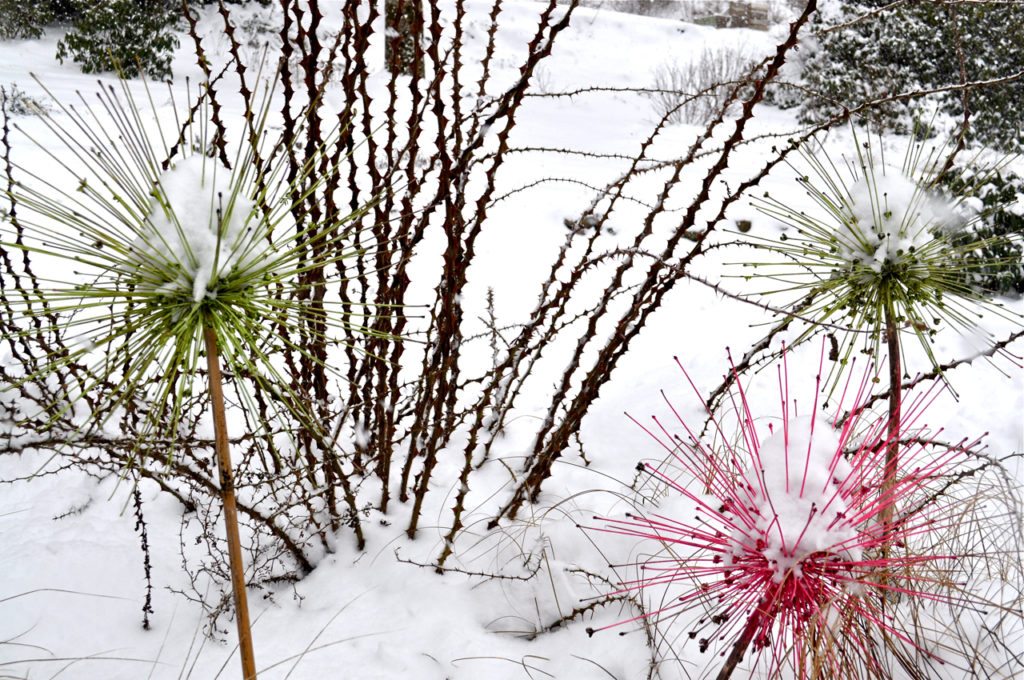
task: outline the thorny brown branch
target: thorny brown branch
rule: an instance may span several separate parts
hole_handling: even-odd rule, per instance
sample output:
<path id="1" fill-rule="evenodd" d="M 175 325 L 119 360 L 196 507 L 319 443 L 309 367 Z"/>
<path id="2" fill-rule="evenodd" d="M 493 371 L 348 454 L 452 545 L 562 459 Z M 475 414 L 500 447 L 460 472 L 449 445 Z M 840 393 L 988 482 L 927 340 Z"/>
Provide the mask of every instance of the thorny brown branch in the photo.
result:
<path id="1" fill-rule="evenodd" d="M 609 378 L 619 358 L 624 354 L 651 314 L 659 308 L 664 297 L 681 277 L 677 273 L 666 276 L 665 267 L 658 264 L 675 259 L 677 243 L 695 224 L 698 213 L 708 200 L 712 186 L 728 166 L 732 151 L 743 140 L 745 127 L 753 117 L 754 108 L 762 101 L 768 83 L 776 77 L 790 50 L 796 45 L 799 33 L 816 9 L 816 0 L 809 0 L 799 18 L 791 24 L 787 39 L 778 45 L 775 56 L 767 64 L 762 75 L 752 82 L 753 91 L 743 104 L 740 116 L 735 120 L 733 132 L 723 144 L 715 162 L 705 175 L 700 188 L 681 222 L 666 243 L 662 252 L 649 269 L 635 302 L 620 319 L 614 336 L 598 353 L 598 357 L 583 379 L 582 385 L 566 408 L 560 405 L 561 399 L 567 396 L 571 377 L 576 373 L 574 364 L 565 371 L 555 399 L 555 405 L 548 413 L 544 425 L 536 437 L 534 449 L 528 458 L 524 473 L 511 498 L 492 521 L 492 527 L 502 517 L 514 518 L 524 501 L 536 502 L 542 483 L 551 473 L 552 465 L 560 455 L 602 386 Z M 762 171 L 742 184 L 739 191 L 723 200 L 718 216 L 711 221 L 689 253 L 678 259 L 683 268 L 702 252 L 703 243 L 724 214 L 727 205 L 736 200 L 749 187 L 757 184 L 774 165 L 771 161 Z M 583 355 L 582 345 L 593 336 L 599 316 L 595 314 L 575 354 L 576 359 Z M 701 141 L 709 139 L 713 130 L 721 122 L 730 104 L 731 100 L 725 102 L 719 117 L 709 125 Z M 618 287 L 632 262 L 630 258 L 619 267 L 610 288 Z M 683 159 L 662 194 L 660 206 L 688 160 Z M 643 234 L 647 236 L 660 209 L 649 213 Z M 555 426 L 556 413 L 563 410 L 565 414 Z M 692 160 L 699 143 L 691 148 L 688 159 Z M 739 96 L 740 88 L 733 90 L 733 97 Z"/>

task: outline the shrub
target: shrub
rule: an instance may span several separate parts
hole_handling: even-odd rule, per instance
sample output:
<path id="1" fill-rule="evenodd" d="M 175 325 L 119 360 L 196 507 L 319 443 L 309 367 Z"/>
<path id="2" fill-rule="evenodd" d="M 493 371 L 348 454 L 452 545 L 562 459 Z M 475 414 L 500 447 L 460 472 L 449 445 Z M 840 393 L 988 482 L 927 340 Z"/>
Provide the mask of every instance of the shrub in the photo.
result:
<path id="1" fill-rule="evenodd" d="M 150 114 L 125 87 L 123 99 L 112 89 L 100 97 L 101 106 L 78 110 L 54 100 L 61 117 L 39 112 L 50 142 L 62 148 L 44 151 L 52 158 L 76 156 L 86 168 L 77 181 L 48 182 L 24 169 L 31 181 L 3 191 L 11 203 L 10 219 L 0 221 L 0 251 L 21 251 L 30 270 L 30 258 L 52 270 L 67 269 L 65 280 L 37 283 L 38 300 L 2 298 L 4 309 L 53 334 L 83 340 L 40 366 L 38 373 L 0 386 L 0 395 L 41 378 L 66 386 L 58 397 L 28 416 L 39 432 L 59 428 L 66 415 L 87 404 L 90 415 L 77 425 L 77 434 L 95 431 L 125 412 L 138 428 L 130 466 L 188 429 L 204 364 L 214 425 L 216 458 L 244 678 L 256 680 L 225 403 L 238 403 L 264 437 L 272 438 L 282 418 L 295 417 L 306 434 L 328 441 L 312 411 L 282 373 L 276 349 L 288 336 L 364 331 L 345 306 L 326 300 L 310 301 L 312 285 L 302 278 L 311 267 L 331 265 L 342 272 L 341 261 L 350 257 L 348 224 L 363 211 L 338 212 L 305 228 L 292 215 L 296 195 L 315 195 L 333 169 L 326 150 L 313 151 L 295 174 L 286 171 L 296 140 L 266 132 L 273 84 L 267 86 L 264 102 L 250 108 L 253 136 L 243 132 L 233 166 L 218 158 L 215 123 L 192 114 L 177 140 L 143 124 Z M 185 453 L 172 447 L 164 460 L 169 469 Z M 321 359 L 298 347 L 299 358 L 313 364 Z M 257 154 L 268 147 L 277 151 L 268 163 Z M 65 372 L 78 376 L 75 387 L 63 380 Z M 191 148 L 182 142 L 190 137 L 199 142 Z M 114 114 L 106 124 L 100 110 Z M 311 254 L 310 242 L 322 249 Z"/>
<path id="2" fill-rule="evenodd" d="M 28 2 L 21 0 L 0 0 L 0 39 L 33 39 L 41 37 L 43 31 L 43 27 L 53 19 L 53 14 L 50 3 Z"/>
<path id="3" fill-rule="evenodd" d="M 35 115 L 40 112 L 48 109 L 48 105 L 41 101 L 28 95 L 18 87 L 17 83 L 11 83 L 8 89 L 0 85 L 0 99 L 3 99 L 5 110 L 8 116 L 22 116 Z"/>
<path id="4" fill-rule="evenodd" d="M 729 103 L 734 87 L 746 77 L 756 60 L 746 51 L 739 49 L 711 49 L 705 48 L 698 57 L 685 62 L 676 61 L 663 63 L 655 72 L 654 92 L 652 96 L 654 109 L 660 118 L 667 118 L 668 123 L 679 123 L 704 124 L 712 121 L 721 109 Z"/>
<path id="5" fill-rule="evenodd" d="M 804 83 L 818 95 L 801 102 L 801 118 L 811 123 L 874 99 L 904 93 L 942 88 L 955 88 L 925 97 L 911 97 L 870 109 L 872 122 L 908 132 L 914 117 L 926 117 L 936 109 L 957 118 L 964 116 L 964 99 L 957 86 L 961 85 L 961 65 L 968 83 L 1008 77 L 1024 62 L 1024 13 L 1017 7 L 982 3 L 951 6 L 928 3 L 892 4 L 885 0 L 839 0 L 824 10 L 817 24 L 818 38 L 805 62 Z M 1024 85 L 1018 78 L 996 85 L 969 88 L 966 104 L 972 113 L 970 135 L 979 142 L 1007 149 L 1019 148 L 1022 117 L 1019 102 L 1024 94 Z M 962 48 L 963 64 L 959 61 L 958 48 Z"/>
<path id="6" fill-rule="evenodd" d="M 178 39 L 173 30 L 179 15 L 176 7 L 168 0 L 84 0 L 76 5 L 78 12 L 73 29 L 58 43 L 57 58 L 62 62 L 69 57 L 81 64 L 83 72 L 90 73 L 116 70 L 124 77 L 136 77 L 142 73 L 154 78 L 165 78 L 171 75 L 170 64 L 173 50 L 178 44 Z"/>
<path id="7" fill-rule="evenodd" d="M 1024 262 L 1021 257 L 1024 250 L 1024 179 L 1009 171 L 997 171 L 984 175 L 960 171 L 945 174 L 941 184 L 951 192 L 972 197 L 979 207 L 979 215 L 968 231 L 954 236 L 954 245 L 962 246 L 975 241 L 983 243 L 982 247 L 967 251 L 963 257 L 967 281 L 973 286 L 992 293 L 1019 297 L 1024 296 Z"/>

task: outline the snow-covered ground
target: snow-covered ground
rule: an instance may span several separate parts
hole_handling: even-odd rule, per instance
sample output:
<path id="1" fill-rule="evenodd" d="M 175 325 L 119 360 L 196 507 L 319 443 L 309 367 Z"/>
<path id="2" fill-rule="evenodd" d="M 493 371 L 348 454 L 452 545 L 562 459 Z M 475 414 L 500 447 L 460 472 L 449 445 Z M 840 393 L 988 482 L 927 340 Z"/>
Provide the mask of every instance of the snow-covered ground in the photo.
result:
<path id="1" fill-rule="evenodd" d="M 638 459 L 658 460 L 664 452 L 622 413 L 640 418 L 668 412 L 659 390 L 669 392 L 682 417 L 700 426 L 705 414 L 672 359 L 678 356 L 703 394 L 714 388 L 728 369 L 726 346 L 738 357 L 765 332 L 767 313 L 696 284 L 678 287 L 620 364 L 586 420 L 580 437 L 589 465 L 577 455 L 567 455 L 545 486 L 544 501 L 523 519 L 486 534 L 482 522 L 471 525 L 458 564 L 468 572 L 507 573 L 511 578 L 491 579 L 415 566 L 436 556 L 446 526 L 409 542 L 400 523 L 366 522 L 368 549 L 356 553 L 346 535 L 303 581 L 281 587 L 272 598 L 251 603 L 259 678 L 531 678 L 640 680 L 652 676 L 648 637 L 633 624 L 589 638 L 586 627 L 599 628 L 636 615 L 633 611 L 605 606 L 550 631 L 544 629 L 611 588 L 578 575 L 577 567 L 600 573 L 653 549 L 637 539 L 585 532 L 577 526 L 595 515 L 621 514 Z M 181 505 L 146 484 L 141 487 L 152 555 L 153 609 L 150 631 L 141 627 L 145 584 L 129 484 L 70 471 L 0 486 L 0 677 L 99 680 L 237 677 L 233 626 L 209 638 L 202 606 L 181 594 L 192 587 L 181 569 Z M 595 85 L 611 87 L 650 86 L 657 66 L 723 43 L 770 53 L 773 36 L 749 30 L 717 30 L 666 20 L 582 8 L 544 66 L 544 88 L 556 91 Z M 467 298 L 482 309 L 487 288 L 493 288 L 498 316 L 513 323 L 528 315 L 536 300 L 530 272 L 543 266 L 565 238 L 563 218 L 578 215 L 592 197 L 585 188 L 549 182 L 500 203 L 491 211 L 493 228 L 480 242 Z M 597 96 L 532 100 L 519 120 L 516 144 L 632 154 L 649 133 L 656 113 L 637 97 L 608 93 Z M 1024 376 L 1011 362 L 975 362 L 949 372 L 960 399 L 942 393 L 923 418 L 952 441 L 986 435 L 990 452 L 1024 451 Z M 40 41 L 0 41 L 0 85 L 17 85 L 27 96 L 46 101 L 31 72 L 61 101 L 96 87 L 96 78 L 53 60 L 56 35 Z M 510 161 L 501 182 L 507 190 L 547 177 L 571 177 L 599 187 L 621 170 L 621 163 L 549 153 Z M 497 64 L 513 78 L 539 6 L 524 2 L 511 4 L 501 17 L 508 52 Z M 811 410 L 820 346 L 815 342 L 789 356 L 789 377 L 801 410 Z M 654 671 L 662 678 L 701 677 L 710 660 L 681 635 Z M 763 409 L 754 418 L 779 417 L 778 386 L 773 369 L 751 377 L 747 399 Z M 0 456 L 0 479 L 28 478 L 48 460 L 49 452 Z M 940 361 L 974 354 L 978 340 L 944 331 L 934 344 Z M 751 134 L 796 129 L 790 114 L 768 108 L 755 120 Z M 734 248 L 704 256 L 699 272 L 716 279 L 744 253 Z M 774 235 L 782 226 L 741 201 L 728 216 L 752 220 L 754 233 Z M 488 519 L 501 501 L 483 484 L 474 490 L 471 521 Z M 681 154 L 698 129 L 680 124 L 658 142 L 666 153 Z M 764 184 L 773 195 L 802 193 L 781 170 Z M 176 77 L 199 76 L 186 45 L 174 59 Z M 738 162 L 757 168 L 770 143 L 745 149 Z M 424 514 L 427 526 L 451 504 L 441 492 Z M 512 430 L 501 444 L 508 457 L 529 444 Z M 520 403 L 520 419 L 541 413 L 543 394 Z M 534 577 L 524 581 L 523 554 L 544 556 Z M 1011 324 L 997 318 L 985 318 L 996 337 L 1006 337 Z M 915 348 L 907 349 L 911 371 L 928 369 Z M 829 141 L 837 150 L 848 148 L 850 136 L 839 132 Z M 11 134 L 15 148 L 28 149 L 17 130 Z M 1011 310 L 1024 312 L 1022 301 L 1006 301 Z M 627 235 L 635 225 L 611 224 Z M 27 131 L 34 121 L 18 118 Z"/>

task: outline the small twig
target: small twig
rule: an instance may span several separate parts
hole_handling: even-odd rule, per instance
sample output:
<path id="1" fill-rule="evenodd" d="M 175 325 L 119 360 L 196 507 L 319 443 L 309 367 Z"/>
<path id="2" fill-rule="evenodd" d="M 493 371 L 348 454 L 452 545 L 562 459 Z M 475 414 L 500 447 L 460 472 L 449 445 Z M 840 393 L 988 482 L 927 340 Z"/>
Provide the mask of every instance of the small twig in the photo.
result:
<path id="1" fill-rule="evenodd" d="M 146 586 L 145 600 L 142 608 L 143 616 L 143 628 L 148 631 L 150 627 L 149 615 L 153 614 L 152 599 L 151 560 L 149 547 L 147 527 L 143 515 L 141 493 L 137 479 L 132 491 L 134 513 L 136 518 L 135 529 L 139 534 L 144 559 L 143 563 Z"/>
<path id="2" fill-rule="evenodd" d="M 619 602 L 627 598 L 621 595 L 607 596 L 597 600 L 593 600 L 588 604 L 576 607 L 572 611 L 545 625 L 537 631 L 532 634 L 526 636 L 526 640 L 533 640 L 539 635 L 557 630 L 564 627 L 568 624 L 600 607 L 607 605 L 613 602 Z M 587 633 L 592 633 L 592 629 L 587 629 Z"/>
<path id="3" fill-rule="evenodd" d="M 1024 336 L 1024 329 L 1012 334 L 1005 339 L 994 344 L 986 350 L 977 353 L 969 357 L 958 359 L 942 365 L 927 373 L 917 375 L 914 379 L 901 383 L 901 390 L 906 391 L 923 382 L 943 378 L 945 373 L 952 369 L 965 364 L 970 365 L 974 360 L 984 357 L 991 357 L 998 353 L 1003 352 L 1007 346 Z M 856 409 L 843 415 L 837 422 L 837 426 L 841 427 L 850 417 L 858 415 L 865 410 L 870 408 L 879 400 L 888 400 L 890 395 L 890 389 L 874 395 L 867 399 Z"/>
<path id="4" fill-rule="evenodd" d="M 423 568 L 429 568 L 434 570 L 437 574 L 456 573 L 473 577 L 479 577 L 488 579 L 503 580 L 530 581 L 536 576 L 540 569 L 540 562 L 525 575 L 513 575 L 474 571 L 456 567 L 442 566 L 438 564 L 428 564 L 415 561 L 400 557 L 397 549 L 395 555 L 396 560 L 399 562 Z"/>

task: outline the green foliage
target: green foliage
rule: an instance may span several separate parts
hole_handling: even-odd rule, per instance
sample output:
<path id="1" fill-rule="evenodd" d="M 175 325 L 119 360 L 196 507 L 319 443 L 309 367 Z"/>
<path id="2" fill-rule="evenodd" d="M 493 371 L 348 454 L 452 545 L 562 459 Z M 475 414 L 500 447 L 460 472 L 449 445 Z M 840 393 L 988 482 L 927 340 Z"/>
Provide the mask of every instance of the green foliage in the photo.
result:
<path id="1" fill-rule="evenodd" d="M 1011 4 L 967 4 L 903 3 L 891 8 L 889 0 L 836 0 L 816 18 L 817 43 L 811 45 L 804 69 L 804 84 L 820 96 L 803 100 L 800 114 L 805 121 L 816 121 L 871 100 L 889 95 L 956 86 L 961 83 L 961 65 L 956 46 L 962 45 L 963 67 L 968 83 L 1007 77 L 1018 71 L 1024 62 L 1024 6 Z M 1007 149 L 1019 148 L 1024 110 L 1019 106 L 1024 94 L 1024 83 L 1017 81 L 969 89 L 967 104 L 972 115 L 969 135 L 978 142 Z M 888 103 L 869 112 L 870 122 L 908 132 L 915 118 L 928 118 L 936 109 L 959 119 L 963 117 L 964 103 L 960 90 L 955 90 Z M 876 14 L 854 21 L 872 11 Z"/>
<path id="2" fill-rule="evenodd" d="M 53 20 L 54 16 L 50 3 L 46 2 L 27 2 L 23 0 L 0 0 L 0 39 L 36 39 L 42 36 L 44 26 Z"/>
<path id="3" fill-rule="evenodd" d="M 173 50 L 179 44 L 174 29 L 179 16 L 177 5 L 170 0 L 81 0 L 74 5 L 77 11 L 73 29 L 58 43 L 57 58 L 63 62 L 68 56 L 81 65 L 83 72 L 90 73 L 109 71 L 119 72 L 123 77 L 135 77 L 143 73 L 154 78 L 165 78 L 171 75 L 170 64 Z"/>
<path id="4" fill-rule="evenodd" d="M 77 16 L 78 12 L 77 6 L 80 0 L 50 0 L 49 6 L 53 16 L 53 22 L 69 23 Z"/>
<path id="5" fill-rule="evenodd" d="M 1009 171 L 996 171 L 982 176 L 958 167 L 956 172 L 946 173 L 941 184 L 955 194 L 974 197 L 979 204 L 980 214 L 969 230 L 954 236 L 953 242 L 957 247 L 966 246 L 973 242 L 981 243 L 978 247 L 963 254 L 967 280 L 972 286 L 990 293 L 1024 297 L 1024 179 Z"/>

